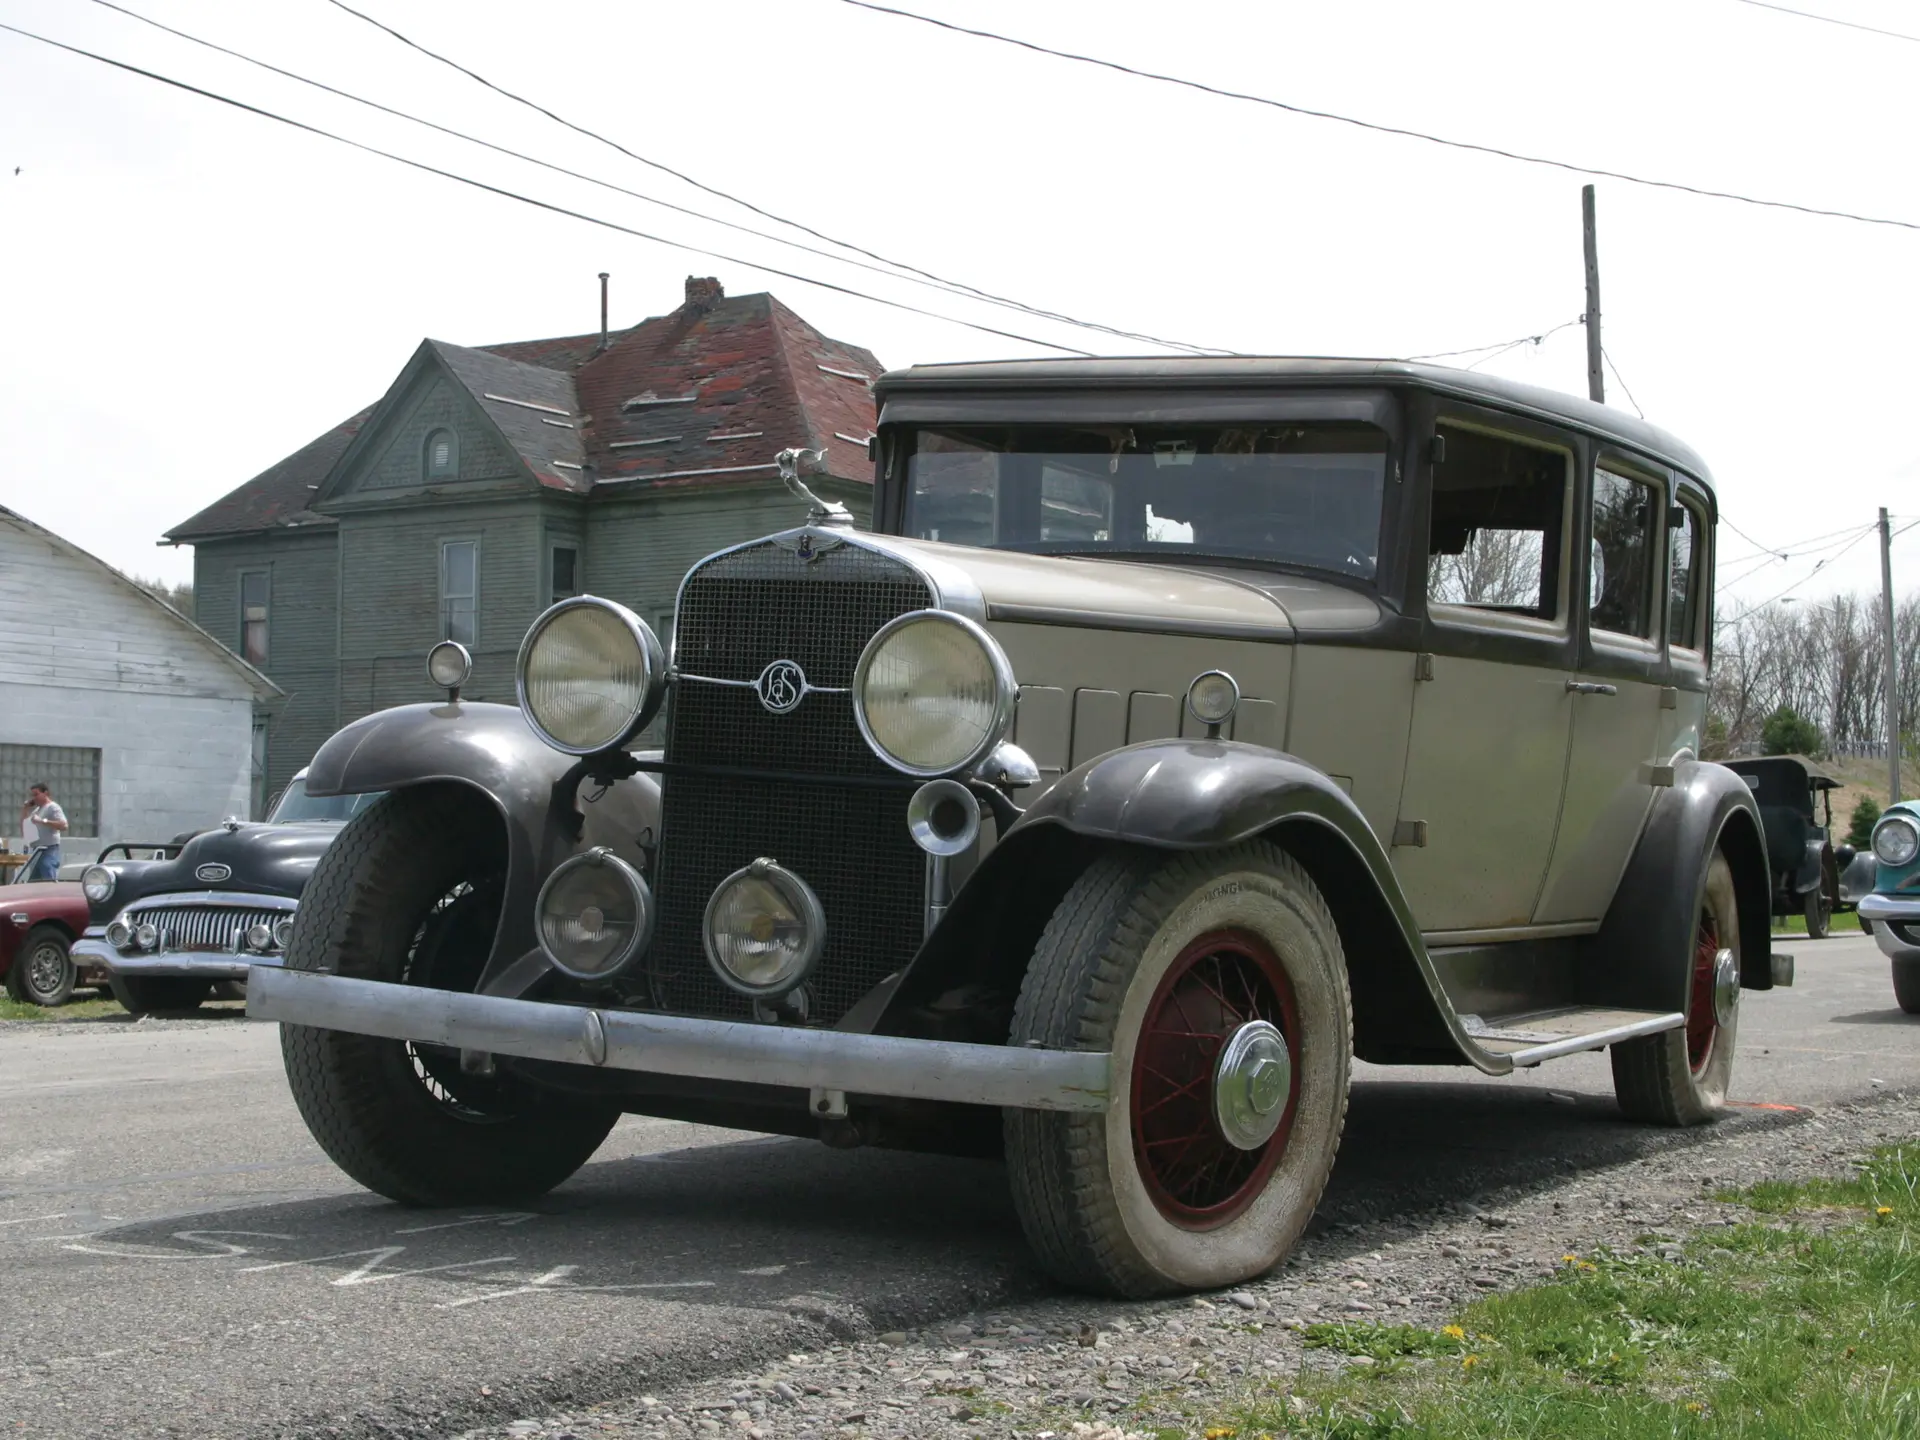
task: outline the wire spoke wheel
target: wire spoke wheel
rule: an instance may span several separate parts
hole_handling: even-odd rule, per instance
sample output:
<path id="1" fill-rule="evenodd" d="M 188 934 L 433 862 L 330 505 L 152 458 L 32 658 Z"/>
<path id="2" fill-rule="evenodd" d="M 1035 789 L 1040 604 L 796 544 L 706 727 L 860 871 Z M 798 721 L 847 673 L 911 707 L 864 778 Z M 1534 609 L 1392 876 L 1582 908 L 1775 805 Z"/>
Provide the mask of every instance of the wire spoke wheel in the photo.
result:
<path id="1" fill-rule="evenodd" d="M 1215 1113 L 1215 1076 L 1228 1039 L 1245 1024 L 1264 1020 L 1279 1029 L 1297 1063 L 1300 1040 L 1297 1006 L 1285 970 L 1265 940 L 1244 931 L 1216 931 L 1195 939 L 1174 961 L 1150 1002 L 1135 1053 L 1131 1106 L 1135 1158 L 1155 1204 L 1175 1224 L 1202 1229 L 1233 1219 L 1260 1190 L 1285 1148 L 1298 1100 L 1300 1067 L 1293 1065 L 1285 1107 L 1277 1129 L 1263 1145 L 1251 1150 L 1238 1147 L 1224 1135 Z"/>

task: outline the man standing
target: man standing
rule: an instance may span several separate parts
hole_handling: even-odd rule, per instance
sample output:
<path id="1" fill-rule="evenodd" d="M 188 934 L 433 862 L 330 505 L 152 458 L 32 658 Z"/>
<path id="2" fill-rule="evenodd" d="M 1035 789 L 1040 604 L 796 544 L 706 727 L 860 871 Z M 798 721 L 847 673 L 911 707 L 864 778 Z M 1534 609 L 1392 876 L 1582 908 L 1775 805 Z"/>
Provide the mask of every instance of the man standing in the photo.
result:
<path id="1" fill-rule="evenodd" d="M 25 882 L 57 879 L 61 858 L 61 836 L 70 826 L 62 808 L 52 798 L 46 784 L 42 782 L 31 785 L 29 799 L 22 804 L 21 813 L 24 837 L 30 848 L 38 847 L 26 875 L 22 877 Z"/>

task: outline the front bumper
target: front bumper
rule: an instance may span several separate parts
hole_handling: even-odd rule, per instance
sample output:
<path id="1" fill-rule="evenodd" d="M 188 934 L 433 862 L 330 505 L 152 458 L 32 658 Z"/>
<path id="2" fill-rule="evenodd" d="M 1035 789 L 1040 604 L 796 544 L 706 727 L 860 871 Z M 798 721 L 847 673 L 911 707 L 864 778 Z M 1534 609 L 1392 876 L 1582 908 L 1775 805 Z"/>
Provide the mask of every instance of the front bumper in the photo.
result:
<path id="1" fill-rule="evenodd" d="M 166 976 L 246 981 L 250 968 L 257 966 L 279 968 L 281 957 L 254 953 L 233 953 L 202 951 L 165 951 L 122 955 L 103 939 L 83 939 L 73 944 L 71 953 L 76 962 L 100 967 L 110 973 L 129 977 Z"/>
<path id="2" fill-rule="evenodd" d="M 1110 1054 L 950 1042 L 675 1016 L 442 991 L 271 967 L 257 966 L 248 977 L 248 1013 L 251 1017 L 536 1060 L 711 1080 L 741 1081 L 797 1089 L 1057 1111 L 1104 1111 L 1110 1092 Z"/>
<path id="3" fill-rule="evenodd" d="M 1859 915 L 1874 924 L 1874 938 L 1884 954 L 1897 959 L 1920 956 L 1920 895 L 1901 895 L 1876 893 L 1862 898 L 1857 908 Z"/>

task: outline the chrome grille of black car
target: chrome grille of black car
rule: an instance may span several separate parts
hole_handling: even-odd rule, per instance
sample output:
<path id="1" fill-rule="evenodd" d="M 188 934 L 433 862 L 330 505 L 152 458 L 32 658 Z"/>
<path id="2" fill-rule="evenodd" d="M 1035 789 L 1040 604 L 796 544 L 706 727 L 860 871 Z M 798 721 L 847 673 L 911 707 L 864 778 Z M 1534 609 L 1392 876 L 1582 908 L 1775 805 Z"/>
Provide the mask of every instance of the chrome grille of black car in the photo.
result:
<path id="1" fill-rule="evenodd" d="M 159 949 L 169 951 L 207 951 L 230 952 L 236 950 L 235 937 L 258 923 L 271 925 L 293 912 L 226 905 L 170 905 L 143 908 L 135 906 L 127 914 L 129 924 L 152 923 L 160 933 Z"/>
<path id="2" fill-rule="evenodd" d="M 804 878 L 820 897 L 828 922 L 825 950 L 810 986 L 810 1020 L 831 1025 L 865 992 L 911 957 L 923 930 L 924 857 L 906 834 L 905 809 L 910 790 L 860 739 L 847 694 L 809 694 L 789 714 L 773 715 L 762 706 L 754 690 L 682 680 L 674 688 L 668 721 L 659 874 L 659 922 L 648 963 L 655 1004 L 675 1012 L 739 1018 L 750 1014 L 750 1002 L 721 984 L 704 958 L 700 932 L 706 903 L 720 880 L 760 856 L 772 857 Z M 893 617 L 934 603 L 926 583 L 908 565 L 854 545 L 836 545 L 805 561 L 789 548 L 769 542 L 715 558 L 688 576 L 675 620 L 675 665 L 681 675 L 751 682 L 775 659 L 796 661 L 812 686 L 849 687 L 857 658 L 873 633 Z M 678 768 L 702 764 L 759 771 L 753 776 L 689 774 Z"/>

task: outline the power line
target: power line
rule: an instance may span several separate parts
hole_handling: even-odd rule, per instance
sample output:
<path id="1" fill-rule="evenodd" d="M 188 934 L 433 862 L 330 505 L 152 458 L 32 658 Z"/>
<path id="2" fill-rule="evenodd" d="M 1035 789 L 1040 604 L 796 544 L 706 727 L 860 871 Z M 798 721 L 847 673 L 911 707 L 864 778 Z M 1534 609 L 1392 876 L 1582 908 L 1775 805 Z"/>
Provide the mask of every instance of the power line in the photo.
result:
<path id="1" fill-rule="evenodd" d="M 1214 353 L 1201 347 L 1079 320 L 981 292 L 954 282 L 902 274 L 878 264 L 868 263 L 652 196 L 490 141 L 314 79 L 164 23 L 110 0 L 93 0 L 97 4 L 173 36 L 329 94 L 529 164 L 666 209 L 826 259 L 965 298 L 975 298 L 1040 318 L 1059 321 L 1127 339 L 1200 353 Z"/>
<path id="2" fill-rule="evenodd" d="M 623 234 L 863 300 L 1027 344 L 1089 358 L 1091 352 L 962 319 L 743 258 L 670 239 L 517 192 L 376 147 L 248 103 L 0 21 L 0 29 L 179 90 L 339 143 L 354 149 L 506 199 Z"/>
<path id="3" fill-rule="evenodd" d="M 1738 2 L 1788 15 L 1844 27 L 1912 43 L 1920 43 L 1920 36 L 1887 30 L 1831 16 L 1818 14 L 1771 3 L 1766 0 L 1738 0 Z"/>
<path id="4" fill-rule="evenodd" d="M 840 0 L 855 7 L 1077 63 L 1234 100 L 1256 104 L 1310 118 L 1332 121 L 1371 131 L 1548 168 L 1619 181 L 1640 186 L 1866 224 L 1920 231 L 1920 222 L 1872 216 L 1643 177 L 1455 139 L 1352 117 L 1158 72 L 1144 70 L 1115 61 L 1057 49 L 1022 39 L 961 25 L 866 0 Z"/>
<path id="5" fill-rule="evenodd" d="M 1859 526 L 1847 527 L 1806 538 L 1795 548 L 1779 549 L 1763 546 L 1740 530 L 1723 514 L 1719 519 L 1759 549 L 1755 554 L 1735 557 L 1731 563 L 1743 563 L 1748 560 L 1762 557 L 1782 560 L 1813 553 L 1829 546 L 1822 546 L 1819 542 L 1852 537 L 1857 531 Z"/>
<path id="6" fill-rule="evenodd" d="M 1010 307 L 1034 316 L 1172 349 L 1229 354 L 1234 352 L 1122 330 L 1052 311 L 981 289 L 896 260 L 765 209 L 737 195 L 705 183 L 684 172 L 632 150 L 612 138 L 566 118 L 548 108 L 497 83 L 340 0 L 329 0 L 336 8 L 377 29 L 424 56 L 455 71 L 512 102 L 532 110 L 559 125 L 614 150 L 628 158 L 746 210 L 892 268 L 999 305 Z"/>
<path id="7" fill-rule="evenodd" d="M 1777 601 L 1811 580 L 1829 564 L 1839 559 L 1869 534 L 1876 533 L 1878 528 L 1877 522 L 1863 528 L 1860 533 L 1835 554 L 1819 561 L 1808 574 L 1768 599 L 1748 608 L 1750 610 L 1762 608 Z"/>
<path id="8" fill-rule="evenodd" d="M 1581 323 L 1584 317 L 1576 317 L 1571 320 L 1552 327 L 1540 333 L 1518 337 L 1514 340 L 1456 350 L 1398 357 L 1407 362 L 1438 360 L 1474 354 L 1484 351 L 1496 351 L 1503 353 L 1520 345 L 1531 342 L 1537 346 L 1554 334 Z"/>
<path id="9" fill-rule="evenodd" d="M 1601 352 L 1604 361 L 1639 418 L 1645 420 L 1644 412 L 1638 404 L 1615 363 L 1603 347 Z"/>

